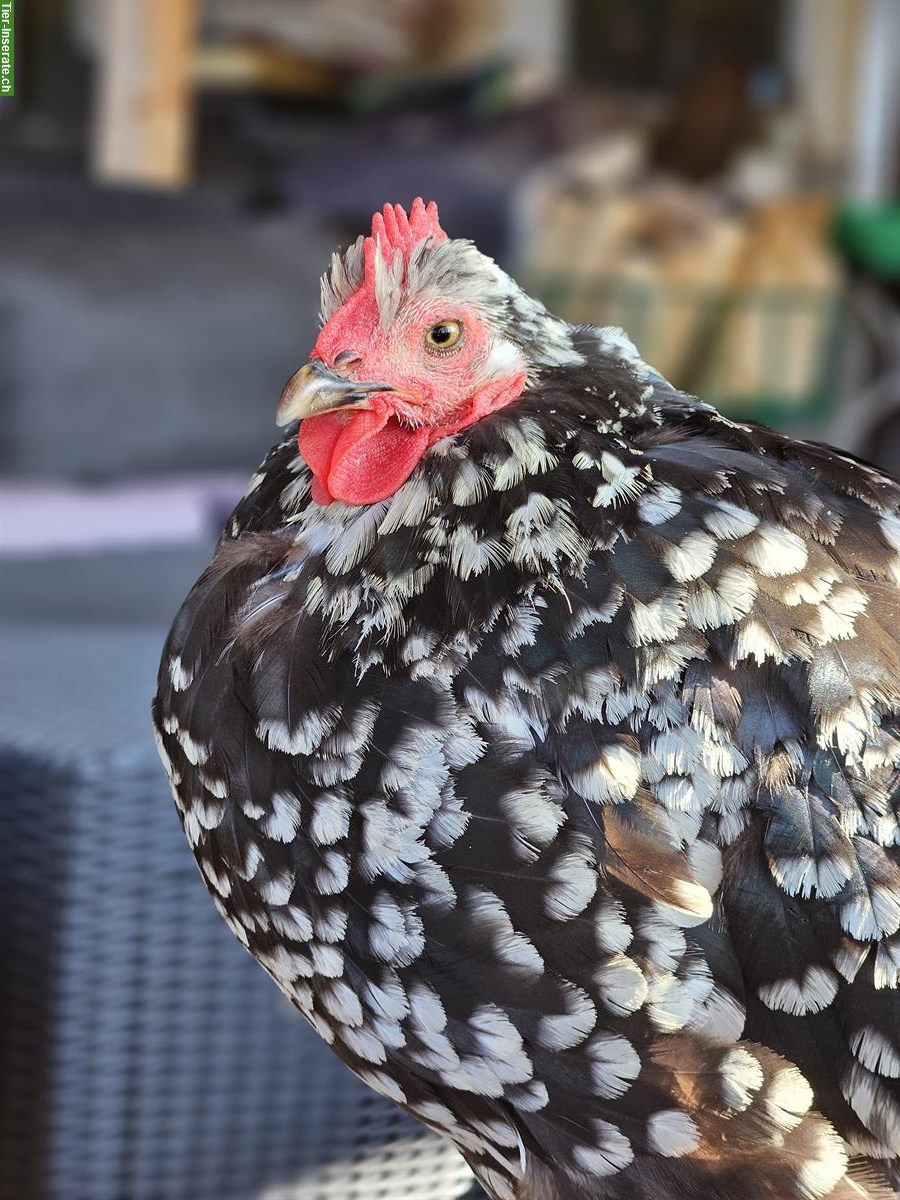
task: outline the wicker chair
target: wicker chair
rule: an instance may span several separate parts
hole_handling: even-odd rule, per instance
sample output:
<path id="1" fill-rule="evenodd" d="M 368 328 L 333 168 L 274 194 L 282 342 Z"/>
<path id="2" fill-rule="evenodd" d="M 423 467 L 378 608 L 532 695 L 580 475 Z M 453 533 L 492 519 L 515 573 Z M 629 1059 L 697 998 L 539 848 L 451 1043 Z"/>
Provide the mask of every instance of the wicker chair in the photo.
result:
<path id="1" fill-rule="evenodd" d="M 448 1200 L 466 1193 L 472 1178 L 454 1150 L 367 1089 L 340 1065 L 231 936 L 207 897 L 183 839 L 153 744 L 147 713 L 163 631 L 155 628 L 25 625 L 0 629 L 3 686 L 0 719 L 0 943 L 6 948 L 0 1049 L 5 1065 L 0 1086 L 0 1195 L 31 1200 Z"/>

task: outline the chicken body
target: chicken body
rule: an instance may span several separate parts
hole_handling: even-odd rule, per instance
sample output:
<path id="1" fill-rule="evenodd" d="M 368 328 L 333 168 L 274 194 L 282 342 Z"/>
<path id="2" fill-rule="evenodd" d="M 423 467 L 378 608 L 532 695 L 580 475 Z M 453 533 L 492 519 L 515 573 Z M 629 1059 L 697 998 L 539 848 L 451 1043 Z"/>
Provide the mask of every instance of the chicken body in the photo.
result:
<path id="1" fill-rule="evenodd" d="M 900 1149 L 900 515 L 900 485 L 860 462 L 755 426 L 736 425 L 666 385 L 616 331 L 579 328 L 537 368 L 516 400 L 433 442 L 393 494 L 364 504 L 311 499 L 313 479 L 292 429 L 261 466 L 174 624 L 163 657 L 153 717 L 185 831 L 214 900 L 233 931 L 351 1070 L 458 1145 L 487 1191 L 499 1200 L 807 1200 L 887 1197 Z"/>

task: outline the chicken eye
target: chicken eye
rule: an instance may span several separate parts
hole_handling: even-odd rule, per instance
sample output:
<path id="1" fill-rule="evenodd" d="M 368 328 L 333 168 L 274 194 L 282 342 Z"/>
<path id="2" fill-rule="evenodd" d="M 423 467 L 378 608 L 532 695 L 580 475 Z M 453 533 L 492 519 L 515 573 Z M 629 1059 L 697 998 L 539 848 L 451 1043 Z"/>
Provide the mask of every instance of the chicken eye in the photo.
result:
<path id="1" fill-rule="evenodd" d="M 459 321 L 447 320 L 438 322 L 429 328 L 425 335 L 425 343 L 426 349 L 432 352 L 441 353 L 449 351 L 459 343 L 463 333 L 463 327 Z"/>

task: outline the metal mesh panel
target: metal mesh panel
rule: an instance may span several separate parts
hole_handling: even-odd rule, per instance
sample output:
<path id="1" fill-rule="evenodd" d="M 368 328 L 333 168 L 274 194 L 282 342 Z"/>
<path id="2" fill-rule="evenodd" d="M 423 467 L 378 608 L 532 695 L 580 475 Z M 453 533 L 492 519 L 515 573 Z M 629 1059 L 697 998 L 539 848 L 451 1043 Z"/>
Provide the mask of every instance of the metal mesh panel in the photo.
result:
<path id="1" fill-rule="evenodd" d="M 0 1101 L 0 1195 L 49 1200 L 359 1200 L 377 1197 L 441 1200 L 462 1195 L 472 1179 L 456 1152 L 358 1082 L 323 1045 L 226 929 L 206 894 L 183 837 L 153 746 L 147 713 L 161 632 L 32 629 L 0 634 L 5 681 L 0 738 L 0 801 L 4 817 L 0 850 L 0 936 L 11 964 L 3 994 L 3 1080 Z"/>

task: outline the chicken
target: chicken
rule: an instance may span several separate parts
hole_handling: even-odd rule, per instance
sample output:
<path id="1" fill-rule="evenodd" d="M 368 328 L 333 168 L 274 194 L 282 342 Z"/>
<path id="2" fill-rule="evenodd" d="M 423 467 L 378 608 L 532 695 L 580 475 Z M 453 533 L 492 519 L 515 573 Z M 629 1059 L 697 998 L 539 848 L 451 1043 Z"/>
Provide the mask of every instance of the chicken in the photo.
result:
<path id="1" fill-rule="evenodd" d="M 175 621 L 163 654 L 153 720 L 185 832 L 214 901 L 234 933 L 341 1059 L 366 1083 L 451 1140 L 496 1200 L 810 1200 L 892 1196 L 900 1147 L 900 484 L 845 454 L 727 418 L 667 385 L 618 329 L 570 326 L 550 314 L 468 241 L 447 239 L 433 205 L 387 208 L 323 278 L 321 329 L 310 359 L 287 384 L 278 413 L 288 432 L 263 462 Z"/>

